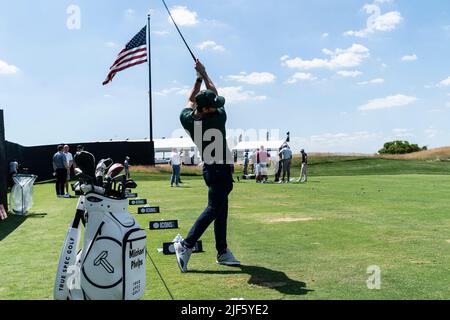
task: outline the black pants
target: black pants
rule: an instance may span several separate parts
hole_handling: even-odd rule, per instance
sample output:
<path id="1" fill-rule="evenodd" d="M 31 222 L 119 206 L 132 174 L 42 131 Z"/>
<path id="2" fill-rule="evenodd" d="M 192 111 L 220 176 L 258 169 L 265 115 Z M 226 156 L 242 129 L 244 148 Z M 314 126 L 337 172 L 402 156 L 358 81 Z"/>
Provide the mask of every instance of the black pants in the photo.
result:
<path id="1" fill-rule="evenodd" d="M 280 159 L 278 164 L 278 168 L 277 171 L 275 175 L 275 182 L 278 182 L 280 179 L 283 164 L 282 159 Z"/>
<path id="2" fill-rule="evenodd" d="M 56 194 L 60 196 L 63 196 L 64 194 L 65 184 L 67 180 L 67 169 L 63 168 L 64 169 L 56 169 Z"/>
<path id="3" fill-rule="evenodd" d="M 282 160 L 283 165 L 283 175 L 282 180 L 285 181 L 286 175 L 287 173 L 287 181 L 290 181 L 291 162 L 291 161 L 292 160 Z"/>
<path id="4" fill-rule="evenodd" d="M 197 242 L 212 222 L 214 221 L 214 226 L 216 246 L 219 256 L 227 251 L 227 229 L 228 207 L 228 196 L 233 189 L 232 174 L 232 166 L 228 165 L 205 165 L 203 171 L 203 175 L 205 182 L 208 187 L 208 206 L 197 219 L 184 242 L 184 245 L 189 248 L 193 248 Z"/>

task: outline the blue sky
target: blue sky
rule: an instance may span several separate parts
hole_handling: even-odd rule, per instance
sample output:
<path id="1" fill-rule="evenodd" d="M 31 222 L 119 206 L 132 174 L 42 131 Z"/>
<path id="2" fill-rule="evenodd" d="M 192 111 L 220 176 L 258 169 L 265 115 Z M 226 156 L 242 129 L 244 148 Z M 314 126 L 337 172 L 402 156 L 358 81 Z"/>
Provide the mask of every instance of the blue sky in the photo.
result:
<path id="1" fill-rule="evenodd" d="M 450 112 L 450 3 L 446 1 L 388 0 L 299 1 L 213 0 L 178 1 L 167 0 L 168 4 L 193 50 L 204 63 L 220 91 L 227 99 L 228 127 L 235 130 L 279 130 L 281 138 L 290 130 L 295 149 L 303 147 L 312 152 L 376 152 L 386 140 L 403 139 L 431 147 L 450 145 L 448 123 Z M 7 139 L 26 145 L 118 139 L 142 139 L 148 136 L 147 66 L 143 65 L 119 73 L 111 84 L 105 87 L 101 85 L 117 53 L 146 23 L 147 12 L 152 12 L 152 49 L 154 124 L 155 137 L 180 136 L 179 112 L 186 102 L 186 95 L 194 80 L 193 62 L 159 0 L 125 2 L 101 0 L 41 1 L 8 1 L 0 0 L 0 108 L 5 110 Z M 80 11 L 79 25 L 70 23 L 75 16 L 72 5 Z"/>

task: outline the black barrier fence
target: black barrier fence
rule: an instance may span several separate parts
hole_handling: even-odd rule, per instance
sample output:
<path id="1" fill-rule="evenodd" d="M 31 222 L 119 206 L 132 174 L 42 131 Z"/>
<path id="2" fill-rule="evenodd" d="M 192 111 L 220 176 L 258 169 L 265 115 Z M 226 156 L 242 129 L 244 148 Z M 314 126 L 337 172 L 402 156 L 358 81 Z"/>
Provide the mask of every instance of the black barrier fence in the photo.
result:
<path id="1" fill-rule="evenodd" d="M 0 110 L 0 203 L 4 206 L 6 210 L 8 210 L 7 205 L 7 194 L 8 174 L 9 172 L 7 158 L 6 153 L 7 155 L 7 149 L 6 145 L 5 136 L 4 121 L 3 110 Z"/>
<path id="2" fill-rule="evenodd" d="M 84 143 L 68 144 L 70 148 L 70 152 L 74 155 L 76 152 L 76 147 L 80 144 L 84 146 L 84 150 L 92 153 L 97 161 L 104 158 L 111 158 L 117 163 L 123 163 L 126 156 L 130 157 L 130 165 L 154 165 L 154 144 L 150 142 L 131 142 L 123 141 L 121 142 L 106 142 Z M 28 147 L 22 146 L 18 144 L 6 141 L 6 164 L 14 160 L 18 161 L 21 172 L 27 172 L 38 176 L 38 181 L 44 181 L 53 179 L 52 157 L 57 151 L 57 145 L 34 146 Z"/>

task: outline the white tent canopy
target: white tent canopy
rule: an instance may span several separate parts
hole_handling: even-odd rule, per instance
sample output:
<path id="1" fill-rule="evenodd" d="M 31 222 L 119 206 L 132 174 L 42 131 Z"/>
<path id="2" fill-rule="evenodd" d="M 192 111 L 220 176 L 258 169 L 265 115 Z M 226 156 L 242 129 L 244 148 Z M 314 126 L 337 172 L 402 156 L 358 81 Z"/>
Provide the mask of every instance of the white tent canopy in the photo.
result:
<path id="1" fill-rule="evenodd" d="M 195 144 L 194 143 L 191 138 L 170 138 L 168 139 L 156 139 L 154 140 L 155 148 L 155 152 L 159 153 L 166 152 L 172 152 L 173 149 L 183 150 L 196 151 L 197 149 Z"/>
<path id="2" fill-rule="evenodd" d="M 264 146 L 265 149 L 271 151 L 277 151 L 283 145 L 284 141 L 280 140 L 271 140 L 267 141 L 243 141 L 241 142 L 233 148 L 233 151 L 241 152 L 245 152 L 247 150 L 252 151 Z"/>

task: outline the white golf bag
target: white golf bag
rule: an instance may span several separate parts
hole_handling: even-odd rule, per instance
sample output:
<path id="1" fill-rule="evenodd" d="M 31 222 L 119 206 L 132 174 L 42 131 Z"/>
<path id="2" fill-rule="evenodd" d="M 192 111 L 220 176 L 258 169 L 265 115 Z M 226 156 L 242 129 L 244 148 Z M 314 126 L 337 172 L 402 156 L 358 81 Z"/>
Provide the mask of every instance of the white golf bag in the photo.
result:
<path id="1" fill-rule="evenodd" d="M 85 192 L 79 199 L 76 216 L 68 232 L 60 257 L 54 289 L 54 298 L 59 300 L 137 300 L 143 296 L 146 285 L 146 231 L 141 228 L 134 218 L 128 211 L 128 199 L 115 199 L 101 195 L 101 192 L 94 192 L 99 188 L 90 186 L 92 192 Z M 77 248 L 81 232 L 81 220 L 85 225 L 84 239 L 82 250 L 77 253 Z"/>

